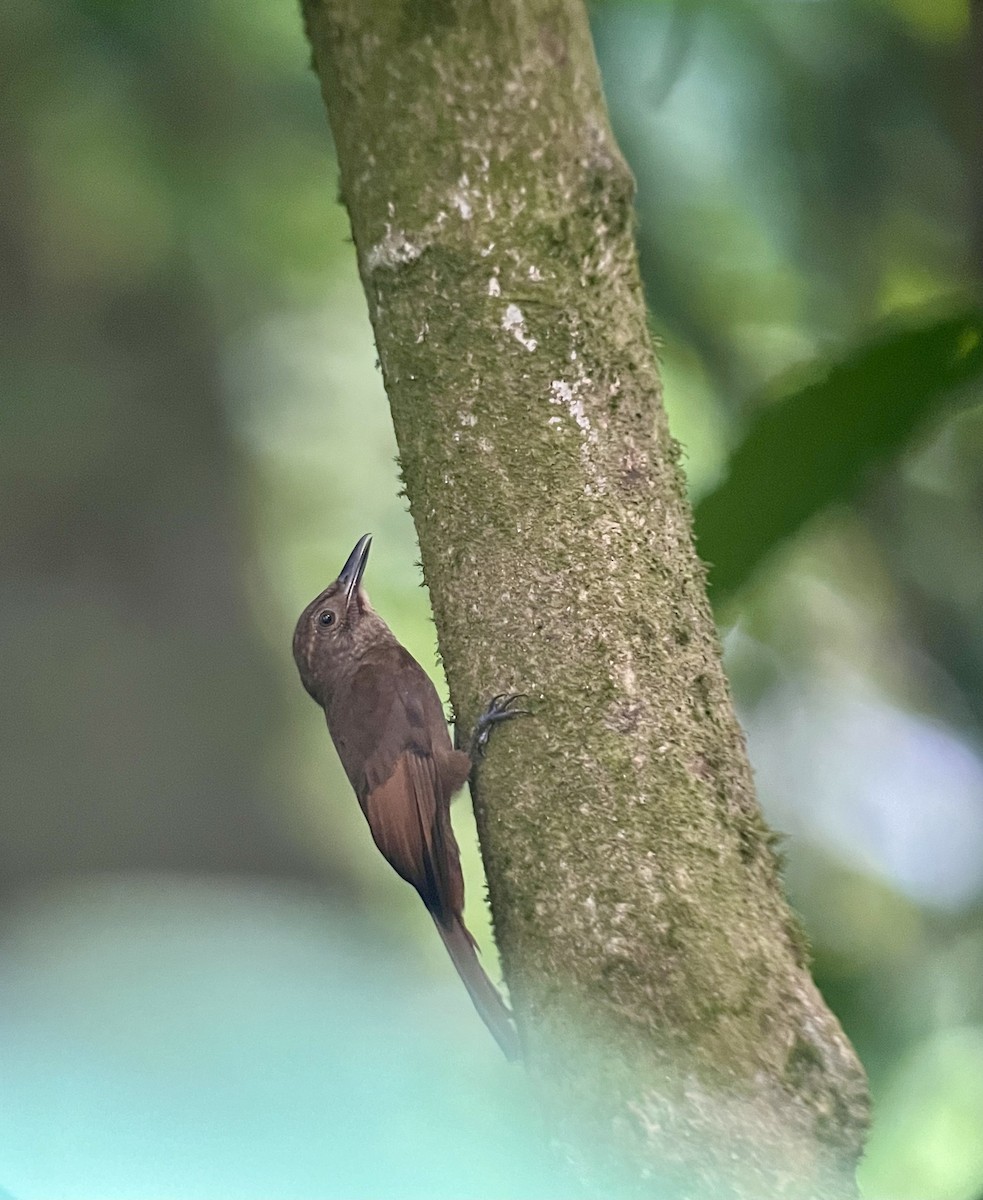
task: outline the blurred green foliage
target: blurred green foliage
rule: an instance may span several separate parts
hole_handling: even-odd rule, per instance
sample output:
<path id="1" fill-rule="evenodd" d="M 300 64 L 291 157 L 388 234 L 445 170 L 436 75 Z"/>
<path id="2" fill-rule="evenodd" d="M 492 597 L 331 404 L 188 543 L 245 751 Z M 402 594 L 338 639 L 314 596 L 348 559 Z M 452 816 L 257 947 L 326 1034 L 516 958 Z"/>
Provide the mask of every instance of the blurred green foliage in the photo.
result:
<path id="1" fill-rule="evenodd" d="M 395 452 L 315 79 L 293 5 L 10 0 L 0 10 L 6 65 L 0 137 L 0 654 L 5 667 L 0 726 L 0 1073 L 0 1184 L 20 1199 L 62 1197 L 557 1196 L 526 1085 L 498 1061 L 411 893 L 379 863 L 315 709 L 296 684 L 288 647 L 294 617 L 366 530 L 377 534 L 368 588 L 399 636 L 435 670 L 435 647 L 409 519 L 398 498 Z M 983 427 L 979 382 L 979 165 L 964 0 L 652 0 L 598 5 L 592 19 L 613 121 L 638 180 L 639 243 L 673 431 L 684 446 L 703 553 L 712 561 L 730 673 L 769 819 L 787 834 L 788 882 L 814 943 L 816 976 L 871 1071 L 877 1114 L 863 1185 L 877 1200 L 969 1200 L 983 1189 Z M 472 823 L 458 804 L 472 927 L 489 943 Z"/>
<path id="2" fill-rule="evenodd" d="M 983 318 L 974 312 L 870 338 L 853 356 L 825 367 L 824 377 L 796 387 L 783 380 L 773 386 L 779 398 L 758 404 L 742 440 L 729 458 L 727 479 L 698 502 L 694 514 L 698 550 L 711 567 L 711 596 L 719 604 L 734 594 L 766 556 L 797 531 L 810 518 L 830 508 L 855 501 L 875 468 L 892 463 L 929 419 L 937 419 L 959 385 L 976 382 L 983 370 Z"/>

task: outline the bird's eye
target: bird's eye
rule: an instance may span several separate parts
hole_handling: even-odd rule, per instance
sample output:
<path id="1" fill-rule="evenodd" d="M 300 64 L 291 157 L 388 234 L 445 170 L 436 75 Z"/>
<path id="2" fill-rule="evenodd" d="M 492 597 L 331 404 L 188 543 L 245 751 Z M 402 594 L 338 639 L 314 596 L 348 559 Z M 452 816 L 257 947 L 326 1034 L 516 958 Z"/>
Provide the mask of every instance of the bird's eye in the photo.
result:
<path id="1" fill-rule="evenodd" d="M 327 627 L 332 625 L 335 621 L 335 614 L 329 610 L 325 610 L 320 613 L 318 618 L 320 625 Z"/>

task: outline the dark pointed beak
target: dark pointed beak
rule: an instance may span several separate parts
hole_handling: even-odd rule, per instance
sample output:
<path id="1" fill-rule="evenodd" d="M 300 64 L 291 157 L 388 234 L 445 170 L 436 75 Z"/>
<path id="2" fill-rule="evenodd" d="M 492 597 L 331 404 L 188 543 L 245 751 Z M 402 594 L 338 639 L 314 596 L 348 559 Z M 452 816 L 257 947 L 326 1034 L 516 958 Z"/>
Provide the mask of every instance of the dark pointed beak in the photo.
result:
<path id="1" fill-rule="evenodd" d="M 367 564 L 368 556 L 372 540 L 372 536 L 368 534 L 360 538 L 347 560 L 338 577 L 338 583 L 342 585 L 345 591 L 346 606 L 350 604 L 358 589 Z"/>

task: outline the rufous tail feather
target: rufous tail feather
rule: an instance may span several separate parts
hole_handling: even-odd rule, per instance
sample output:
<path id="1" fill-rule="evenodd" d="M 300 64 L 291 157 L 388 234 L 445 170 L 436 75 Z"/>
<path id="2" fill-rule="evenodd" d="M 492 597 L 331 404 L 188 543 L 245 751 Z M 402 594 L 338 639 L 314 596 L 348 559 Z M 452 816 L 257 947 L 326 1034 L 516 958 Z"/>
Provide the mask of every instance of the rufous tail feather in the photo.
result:
<path id="1" fill-rule="evenodd" d="M 479 962 L 473 939 L 461 919 L 455 916 L 449 925 L 444 925 L 435 917 L 435 924 L 455 967 L 470 995 L 477 1011 L 509 1061 L 517 1061 L 520 1057 L 520 1045 L 511 1012 Z"/>

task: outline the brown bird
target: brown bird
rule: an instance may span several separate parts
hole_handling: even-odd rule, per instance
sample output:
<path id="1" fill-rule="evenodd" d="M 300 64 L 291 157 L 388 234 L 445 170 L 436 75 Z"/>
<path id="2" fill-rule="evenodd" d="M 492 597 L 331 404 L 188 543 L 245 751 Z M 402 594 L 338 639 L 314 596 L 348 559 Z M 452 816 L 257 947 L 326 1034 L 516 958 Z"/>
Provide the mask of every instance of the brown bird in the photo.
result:
<path id="1" fill-rule="evenodd" d="M 477 723 L 471 755 L 453 746 L 439 698 L 429 677 L 374 611 L 361 584 L 372 538 L 367 534 L 358 541 L 337 579 L 303 610 L 293 636 L 293 653 L 304 687 L 325 712 L 329 731 L 378 847 L 395 871 L 418 891 L 477 1010 L 509 1060 L 519 1057 L 519 1044 L 511 1013 L 477 959 L 476 943 L 462 920 L 464 889 L 459 850 L 450 820 L 450 799 L 465 784 L 493 726 L 524 711 L 511 707 L 518 695 L 497 696 Z"/>

